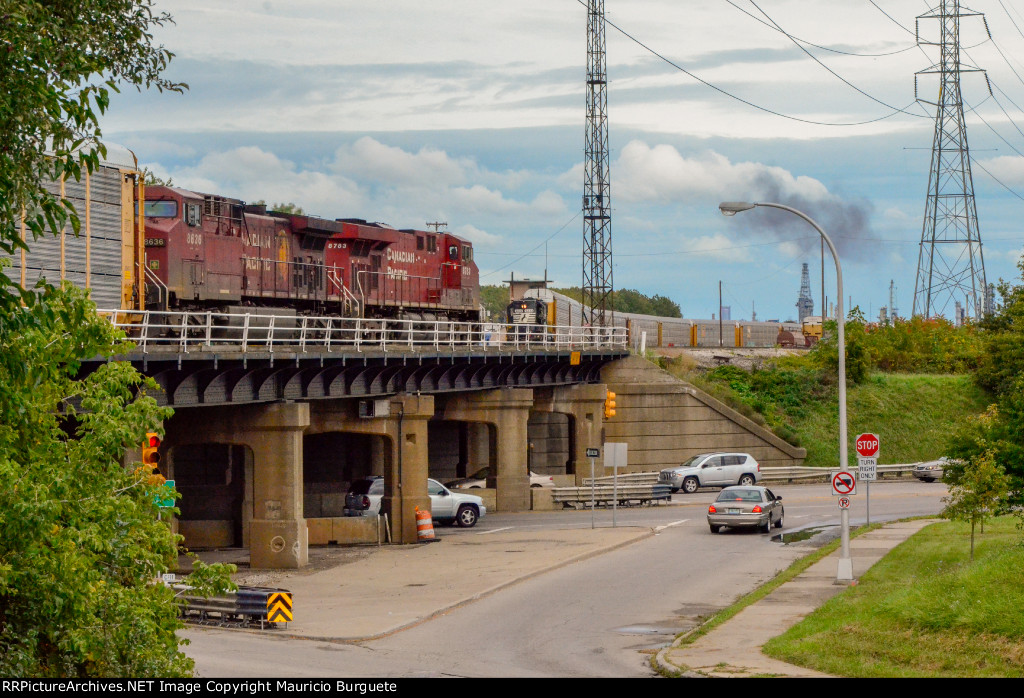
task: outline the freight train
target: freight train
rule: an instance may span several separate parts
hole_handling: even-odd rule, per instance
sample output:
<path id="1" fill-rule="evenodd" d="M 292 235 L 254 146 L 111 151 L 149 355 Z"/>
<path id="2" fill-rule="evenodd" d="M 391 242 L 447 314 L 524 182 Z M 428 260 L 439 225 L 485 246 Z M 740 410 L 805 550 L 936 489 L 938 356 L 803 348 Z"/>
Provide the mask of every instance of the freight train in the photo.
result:
<path id="1" fill-rule="evenodd" d="M 271 211 L 262 205 L 246 205 L 244 201 L 165 186 L 150 186 L 145 189 L 144 215 L 147 285 L 146 306 L 153 309 L 215 309 L 245 307 L 284 307 L 308 314 L 353 317 L 472 321 L 479 320 L 479 277 L 471 243 L 448 232 L 400 229 L 359 219 L 330 219 Z"/>
<path id="2" fill-rule="evenodd" d="M 820 335 L 820 322 L 817 337 L 806 335 L 804 326 L 796 322 L 725 321 L 662 317 L 620 312 L 614 312 L 612 326 L 626 328 L 630 346 L 638 348 L 642 345 L 647 348 L 696 347 L 704 348 L 723 347 L 735 348 L 787 346 L 800 348 L 811 346 Z M 520 334 L 528 331 L 534 334 L 546 327 L 580 327 L 583 322 L 582 307 L 579 302 L 548 289 L 530 288 L 509 304 L 506 311 L 506 323 L 517 328 Z"/>
<path id="3" fill-rule="evenodd" d="M 479 319 L 479 276 L 471 242 L 444 231 L 401 230 L 359 219 L 330 219 L 272 211 L 231 198 L 167 186 L 145 186 L 135 156 L 124 148 L 108 147 L 108 156 L 91 176 L 50 185 L 52 192 L 72 202 L 83 224 L 78 237 L 68 227 L 54 235 L 28 241 L 30 250 L 10 255 L 10 277 L 29 287 L 42 278 L 53 284 L 66 280 L 89 290 L 98 307 L 111 310 L 214 311 L 220 313 L 252 312 L 291 315 L 301 314 L 431 321 L 436 320 L 474 321 Z"/>

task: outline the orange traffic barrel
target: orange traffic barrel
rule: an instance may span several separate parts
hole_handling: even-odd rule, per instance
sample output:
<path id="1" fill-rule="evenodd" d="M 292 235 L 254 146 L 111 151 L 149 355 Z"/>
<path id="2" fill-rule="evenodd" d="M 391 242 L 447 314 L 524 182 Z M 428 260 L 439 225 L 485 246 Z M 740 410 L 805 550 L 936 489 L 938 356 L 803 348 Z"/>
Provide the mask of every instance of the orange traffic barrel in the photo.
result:
<path id="1" fill-rule="evenodd" d="M 419 541 L 428 540 L 434 540 L 435 538 L 430 511 L 422 510 L 418 507 L 416 507 L 417 536 Z"/>

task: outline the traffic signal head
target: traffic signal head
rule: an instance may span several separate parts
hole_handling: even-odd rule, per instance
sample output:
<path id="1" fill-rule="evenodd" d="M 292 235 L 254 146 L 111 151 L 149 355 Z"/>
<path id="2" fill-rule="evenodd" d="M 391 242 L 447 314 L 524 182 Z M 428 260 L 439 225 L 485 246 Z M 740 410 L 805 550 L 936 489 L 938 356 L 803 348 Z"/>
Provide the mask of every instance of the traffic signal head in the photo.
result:
<path id="1" fill-rule="evenodd" d="M 160 458 L 159 449 L 161 442 L 160 438 L 156 433 L 148 432 L 142 446 L 142 464 L 141 469 L 150 484 L 159 485 L 166 481 L 159 470 L 159 462 Z"/>
<path id="2" fill-rule="evenodd" d="M 616 394 L 609 390 L 606 395 L 604 406 L 604 414 L 605 420 L 615 416 L 616 412 Z"/>
<path id="3" fill-rule="evenodd" d="M 149 466 L 155 469 L 159 464 L 159 448 L 162 441 L 156 433 L 148 432 L 142 447 L 142 462 L 144 466 Z"/>

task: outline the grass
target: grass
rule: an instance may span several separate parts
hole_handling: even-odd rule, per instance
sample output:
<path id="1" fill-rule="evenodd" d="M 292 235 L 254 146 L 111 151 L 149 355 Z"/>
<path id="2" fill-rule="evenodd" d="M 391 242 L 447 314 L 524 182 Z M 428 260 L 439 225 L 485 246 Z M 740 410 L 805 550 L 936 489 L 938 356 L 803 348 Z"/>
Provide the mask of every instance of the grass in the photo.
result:
<path id="1" fill-rule="evenodd" d="M 881 441 L 880 463 L 910 463 L 934 459 L 943 454 L 942 449 L 949 434 L 968 417 L 981 413 L 992 400 L 966 375 L 878 374 L 870 375 L 865 383 L 849 387 L 847 399 L 851 465 L 856 457 L 851 443 L 858 433 L 867 432 L 879 434 Z M 792 420 L 791 427 L 809 453 L 804 464 L 810 466 L 831 467 L 838 462 L 838 410 L 836 401 L 807 404 L 803 418 Z"/>
<path id="2" fill-rule="evenodd" d="M 1024 677 L 1024 545 L 1015 519 L 1006 517 L 987 522 L 985 534 L 978 537 L 974 563 L 969 561 L 970 531 L 966 524 L 946 522 L 930 526 L 903 543 L 861 577 L 858 583 L 836 596 L 793 628 L 766 644 L 763 651 L 774 658 L 834 675 L 852 677 Z"/>
<path id="3" fill-rule="evenodd" d="M 964 374 L 897 374 L 876 372 L 872 374 L 861 384 L 848 386 L 847 396 L 850 466 L 854 465 L 856 456 L 853 444 L 856 435 L 863 432 L 878 433 L 881 438 L 880 464 L 911 463 L 934 459 L 942 455 L 947 436 L 968 417 L 982 413 L 994 399 L 974 384 L 971 376 Z M 676 360 L 663 363 L 669 371 L 720 399 L 758 423 L 769 427 L 782 438 L 807 450 L 807 457 L 803 464 L 814 467 L 834 467 L 838 460 L 838 392 L 833 385 L 829 390 L 814 390 L 797 381 L 790 386 L 776 387 L 774 401 L 752 391 L 738 382 L 715 381 L 694 366 Z M 768 414 L 758 412 L 759 407 Z"/>

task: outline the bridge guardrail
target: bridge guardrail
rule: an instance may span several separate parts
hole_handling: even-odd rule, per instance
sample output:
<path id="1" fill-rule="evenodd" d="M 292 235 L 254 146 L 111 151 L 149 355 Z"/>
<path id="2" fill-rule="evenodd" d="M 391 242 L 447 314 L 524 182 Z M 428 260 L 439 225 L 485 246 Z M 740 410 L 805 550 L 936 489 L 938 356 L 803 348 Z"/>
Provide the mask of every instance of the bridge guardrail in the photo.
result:
<path id="1" fill-rule="evenodd" d="M 215 347 L 243 352 L 254 351 L 304 353 L 310 351 L 362 351 L 366 349 L 402 351 L 465 349 L 504 351 L 513 350 L 583 350 L 601 348 L 627 349 L 627 330 L 623 327 L 603 327 L 587 328 L 575 326 L 527 327 L 497 323 L 320 317 L 252 313 L 133 311 L 99 309 L 97 313 L 125 332 L 143 354 L 158 351 L 184 353 Z"/>

